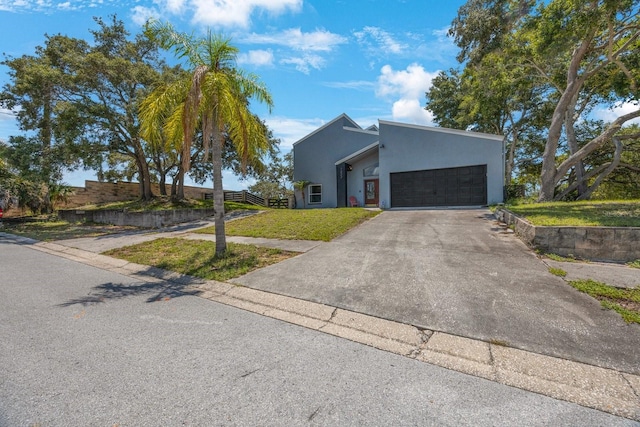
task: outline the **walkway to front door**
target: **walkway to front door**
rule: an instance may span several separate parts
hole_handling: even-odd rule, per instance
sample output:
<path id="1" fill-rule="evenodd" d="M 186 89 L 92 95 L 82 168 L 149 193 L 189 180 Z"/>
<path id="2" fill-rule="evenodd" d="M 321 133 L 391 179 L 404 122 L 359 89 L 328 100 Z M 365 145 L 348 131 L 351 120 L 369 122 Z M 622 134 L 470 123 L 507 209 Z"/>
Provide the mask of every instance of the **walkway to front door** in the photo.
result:
<path id="1" fill-rule="evenodd" d="M 377 207 L 379 203 L 379 179 L 368 179 L 364 181 L 365 193 L 365 202 L 364 200 L 365 205 L 373 205 Z"/>

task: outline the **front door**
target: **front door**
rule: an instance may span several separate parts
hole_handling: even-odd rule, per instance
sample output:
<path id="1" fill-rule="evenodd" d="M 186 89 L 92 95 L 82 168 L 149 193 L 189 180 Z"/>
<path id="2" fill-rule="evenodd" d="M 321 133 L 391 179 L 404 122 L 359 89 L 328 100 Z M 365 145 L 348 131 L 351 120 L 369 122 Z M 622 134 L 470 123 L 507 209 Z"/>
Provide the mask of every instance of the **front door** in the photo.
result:
<path id="1" fill-rule="evenodd" d="M 365 193 L 365 205 L 373 205 L 378 206 L 379 202 L 379 179 L 368 179 L 364 181 Z"/>

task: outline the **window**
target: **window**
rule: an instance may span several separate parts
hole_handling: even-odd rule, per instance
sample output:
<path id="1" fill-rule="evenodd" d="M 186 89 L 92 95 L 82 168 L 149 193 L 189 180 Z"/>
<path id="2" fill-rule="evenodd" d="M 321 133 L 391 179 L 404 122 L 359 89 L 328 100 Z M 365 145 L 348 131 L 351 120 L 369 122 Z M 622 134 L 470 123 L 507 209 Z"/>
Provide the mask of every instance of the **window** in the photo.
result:
<path id="1" fill-rule="evenodd" d="M 322 185 L 320 184 L 311 184 L 313 185 L 309 185 L 309 203 L 312 204 L 317 204 L 322 203 Z"/>
<path id="2" fill-rule="evenodd" d="M 379 163 L 375 163 L 375 164 L 370 166 L 363 169 L 363 176 L 365 177 L 374 176 L 378 176 L 379 174 L 378 167 L 379 169 Z"/>

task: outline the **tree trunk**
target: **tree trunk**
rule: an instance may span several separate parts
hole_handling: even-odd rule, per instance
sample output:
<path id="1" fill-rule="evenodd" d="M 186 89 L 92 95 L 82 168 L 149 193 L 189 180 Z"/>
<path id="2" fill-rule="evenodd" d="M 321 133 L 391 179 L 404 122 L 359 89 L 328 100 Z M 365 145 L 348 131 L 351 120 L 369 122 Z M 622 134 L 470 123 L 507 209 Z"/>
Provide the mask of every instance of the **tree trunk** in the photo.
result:
<path id="1" fill-rule="evenodd" d="M 511 185 L 513 177 L 512 178 L 515 161 L 515 153 L 518 141 L 518 128 L 515 128 L 512 133 L 512 139 L 509 148 L 508 155 L 506 163 L 505 174 L 506 184 Z"/>
<path id="2" fill-rule="evenodd" d="M 184 193 L 184 186 L 185 170 L 183 166 L 183 162 L 179 162 L 178 168 L 177 183 L 177 190 L 176 197 L 178 200 L 182 200 L 185 198 Z"/>
<path id="3" fill-rule="evenodd" d="M 146 201 L 151 200 L 153 196 L 151 185 L 150 173 L 148 163 L 145 155 L 138 141 L 134 142 L 135 150 L 135 159 L 138 171 L 138 175 L 140 192 L 140 198 Z"/>
<path id="4" fill-rule="evenodd" d="M 222 147 L 223 137 L 216 120 L 212 120 L 211 132 L 212 134 L 211 143 L 213 170 L 213 184 L 214 206 L 214 218 L 216 246 L 216 256 L 222 256 L 226 251 L 226 241 L 224 215 L 224 195 L 222 179 Z"/>
<path id="5" fill-rule="evenodd" d="M 622 152 L 624 147 L 620 139 L 616 137 L 613 137 L 613 142 L 615 146 L 615 150 L 613 159 L 609 166 L 597 177 L 592 185 L 585 191 L 581 195 L 577 200 L 586 200 L 590 199 L 594 191 L 597 189 L 604 179 L 616 169 L 620 162 Z"/>
<path id="6" fill-rule="evenodd" d="M 590 42 L 593 38 L 594 30 L 591 30 L 589 35 L 582 41 L 580 46 L 574 50 L 567 72 L 567 82 L 566 87 L 559 100 L 553 113 L 544 150 L 540 183 L 541 187 L 538 199 L 538 202 L 553 201 L 557 182 L 556 154 L 562 130 L 566 112 L 572 101 L 577 95 L 583 86 L 584 82 L 584 73 L 581 78 L 578 73 L 581 62 L 589 48 Z"/>
<path id="7" fill-rule="evenodd" d="M 575 120 L 575 108 L 577 101 L 577 92 L 567 108 L 565 115 L 565 131 L 570 155 L 575 154 L 579 149 L 574 126 Z M 582 160 L 579 160 L 574 167 L 576 181 L 577 185 L 576 187 L 578 194 L 578 200 L 587 190 L 587 184 L 585 178 L 585 169 Z"/>
<path id="8" fill-rule="evenodd" d="M 160 195 L 165 196 L 167 196 L 166 187 L 166 173 L 160 172 L 159 173 L 160 177 L 159 182 L 159 189 Z"/>

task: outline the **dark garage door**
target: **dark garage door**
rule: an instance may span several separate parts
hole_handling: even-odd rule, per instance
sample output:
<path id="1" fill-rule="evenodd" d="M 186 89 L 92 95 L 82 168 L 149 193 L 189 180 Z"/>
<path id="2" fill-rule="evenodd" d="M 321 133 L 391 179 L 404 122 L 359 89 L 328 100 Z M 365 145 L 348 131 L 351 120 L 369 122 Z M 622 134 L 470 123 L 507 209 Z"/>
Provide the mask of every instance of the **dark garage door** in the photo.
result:
<path id="1" fill-rule="evenodd" d="M 394 173 L 390 174 L 391 192 L 391 207 L 461 206 L 468 206 L 487 205 L 486 165 L 473 166 Z"/>

